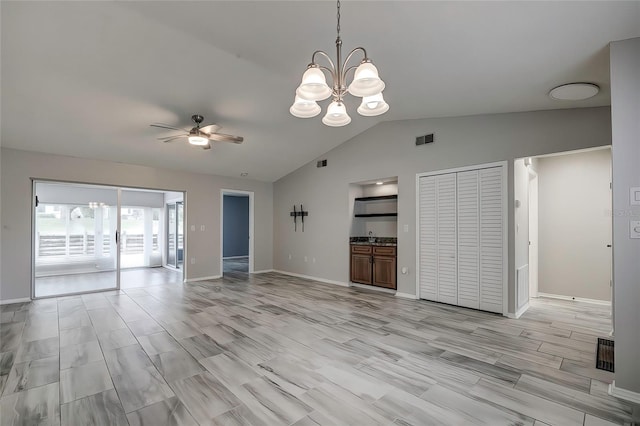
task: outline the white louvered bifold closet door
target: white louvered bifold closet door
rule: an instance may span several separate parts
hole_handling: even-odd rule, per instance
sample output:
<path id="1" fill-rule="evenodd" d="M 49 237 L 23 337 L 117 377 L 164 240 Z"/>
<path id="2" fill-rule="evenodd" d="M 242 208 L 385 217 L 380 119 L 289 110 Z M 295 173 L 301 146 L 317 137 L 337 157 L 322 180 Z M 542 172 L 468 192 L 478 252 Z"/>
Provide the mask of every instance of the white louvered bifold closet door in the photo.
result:
<path id="1" fill-rule="evenodd" d="M 437 274 L 438 278 L 437 293 L 437 301 L 445 303 L 454 304 L 458 304 L 457 275 L 457 244 L 456 173 L 436 176 L 437 218 Z"/>
<path id="2" fill-rule="evenodd" d="M 503 249 L 503 187 L 503 176 L 501 167 L 479 170 L 480 231 L 480 309 L 499 313 L 503 312 L 503 272 L 504 268 Z"/>
<path id="3" fill-rule="evenodd" d="M 420 256 L 419 262 L 420 292 L 420 298 L 437 301 L 437 283 L 438 279 L 437 270 L 437 229 L 436 178 L 432 176 L 420 178 L 419 189 L 419 201 L 420 205 L 419 220 L 420 225 L 419 232 Z"/>
<path id="4" fill-rule="evenodd" d="M 457 211 L 458 233 L 458 305 L 475 309 L 479 309 L 480 293 L 479 284 L 480 280 L 479 259 L 480 234 L 479 221 L 479 174 L 477 170 L 457 172 Z"/>
<path id="5" fill-rule="evenodd" d="M 501 166 L 481 169 L 448 173 L 420 178 L 419 187 L 420 223 L 419 234 L 420 254 L 419 264 L 420 298 L 499 313 L 503 313 L 504 255 L 504 216 L 503 171 Z"/>

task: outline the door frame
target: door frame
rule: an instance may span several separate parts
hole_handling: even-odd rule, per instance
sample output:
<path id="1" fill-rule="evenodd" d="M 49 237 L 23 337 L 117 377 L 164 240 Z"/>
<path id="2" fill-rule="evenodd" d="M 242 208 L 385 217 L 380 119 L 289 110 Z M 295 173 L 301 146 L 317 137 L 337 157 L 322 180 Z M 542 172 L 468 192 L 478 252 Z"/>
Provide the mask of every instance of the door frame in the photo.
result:
<path id="1" fill-rule="evenodd" d="M 509 274 L 509 254 L 508 237 L 509 231 L 508 198 L 508 161 L 501 161 L 497 162 L 487 163 L 420 173 L 416 174 L 415 187 L 415 193 L 416 207 L 415 216 L 416 236 L 415 243 L 416 257 L 415 262 L 416 280 L 415 284 L 416 288 L 416 298 L 420 300 L 420 240 L 419 236 L 420 224 L 420 178 L 430 176 L 491 168 L 501 167 L 502 182 L 503 212 L 502 218 L 503 224 L 503 310 L 502 314 L 508 317 L 508 311 L 509 301 L 508 296 Z"/>
<path id="2" fill-rule="evenodd" d="M 221 189 L 220 192 L 220 267 L 220 276 L 224 276 L 223 263 L 224 235 L 224 195 L 241 195 L 249 197 L 249 228 L 248 273 L 254 273 L 254 251 L 255 247 L 254 230 L 254 192 L 250 191 L 229 189 Z"/>
<path id="3" fill-rule="evenodd" d="M 538 275 L 539 267 L 539 259 L 538 252 L 539 244 L 538 231 L 539 213 L 538 174 L 527 164 L 528 178 L 528 228 L 529 240 L 528 253 L 529 275 L 529 299 L 539 297 Z M 535 242 L 532 245 L 531 241 Z"/>
<path id="4" fill-rule="evenodd" d="M 74 182 L 51 179 L 31 178 L 32 184 L 31 228 L 30 238 L 31 252 L 31 300 L 35 300 L 60 297 L 88 294 L 109 291 L 120 291 L 120 259 L 121 255 L 120 251 L 121 237 L 121 209 L 122 187 L 113 185 L 84 182 Z M 96 290 L 92 290 L 68 293 L 44 296 L 36 297 L 35 289 L 36 285 L 35 268 L 35 261 L 36 255 L 35 251 L 36 209 L 36 201 L 37 197 L 36 190 L 37 183 L 57 183 L 71 185 L 89 185 L 99 187 L 104 187 L 116 191 L 117 200 L 116 205 L 116 266 L 115 270 L 116 274 L 116 286 L 111 288 Z"/>
<path id="5" fill-rule="evenodd" d="M 121 203 L 121 194 L 123 190 L 131 189 L 134 190 L 144 190 L 162 192 L 173 192 L 182 193 L 183 197 L 183 241 L 184 251 L 183 258 L 187 258 L 188 237 L 187 228 L 187 191 L 179 189 L 167 189 L 137 186 L 131 185 L 124 186 L 107 183 L 44 178 L 30 177 L 32 194 L 31 213 L 30 249 L 31 255 L 30 261 L 31 277 L 31 290 L 30 299 L 34 300 L 88 294 L 110 291 L 120 291 L 120 275 L 121 271 L 120 266 L 120 253 Z M 37 297 L 35 295 L 35 235 L 36 197 L 35 188 L 37 182 L 48 183 L 55 183 L 75 185 L 87 185 L 108 187 L 117 191 L 117 229 L 118 233 L 116 273 L 117 279 L 117 287 L 103 290 L 93 290 L 56 295 Z M 183 282 L 186 282 L 188 262 L 183 261 L 183 267 L 181 271 L 183 276 Z"/>

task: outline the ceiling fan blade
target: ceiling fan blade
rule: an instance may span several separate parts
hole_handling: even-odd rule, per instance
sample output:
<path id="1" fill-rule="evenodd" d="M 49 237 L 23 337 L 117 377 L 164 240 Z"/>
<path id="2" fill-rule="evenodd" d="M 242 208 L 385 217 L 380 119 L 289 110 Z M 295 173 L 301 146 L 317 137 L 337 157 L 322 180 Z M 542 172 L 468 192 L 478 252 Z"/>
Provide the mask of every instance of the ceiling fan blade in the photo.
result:
<path id="1" fill-rule="evenodd" d="M 239 136 L 230 135 L 217 133 L 213 133 L 209 135 L 209 139 L 215 141 L 226 142 L 230 142 L 238 144 L 242 143 L 244 139 L 243 137 Z"/>
<path id="2" fill-rule="evenodd" d="M 154 123 L 149 126 L 154 127 L 172 130 L 184 131 L 184 129 L 179 128 L 169 125 L 161 123 Z"/>
<path id="3" fill-rule="evenodd" d="M 160 138 L 158 139 L 165 143 L 176 141 L 175 140 L 183 138 L 185 136 L 173 136 L 175 137 L 165 138 Z"/>
<path id="4" fill-rule="evenodd" d="M 183 134 L 179 135 L 175 135 L 163 137 L 156 138 L 159 140 L 164 140 L 176 138 L 181 137 L 186 137 L 189 135 L 187 134 Z"/>
<path id="5" fill-rule="evenodd" d="M 211 124 L 200 128 L 200 131 L 208 134 L 213 133 L 214 133 L 218 130 L 221 129 L 221 126 L 215 124 Z"/>

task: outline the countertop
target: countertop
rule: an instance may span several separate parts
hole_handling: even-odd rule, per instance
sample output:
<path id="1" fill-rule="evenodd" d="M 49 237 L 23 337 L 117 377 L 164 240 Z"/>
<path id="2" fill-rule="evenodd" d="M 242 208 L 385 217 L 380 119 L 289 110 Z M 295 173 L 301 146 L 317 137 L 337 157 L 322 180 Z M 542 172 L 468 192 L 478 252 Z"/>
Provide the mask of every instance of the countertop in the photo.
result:
<path id="1" fill-rule="evenodd" d="M 374 237 L 374 242 L 370 241 L 369 237 L 350 237 L 349 242 L 351 244 L 360 245 L 383 246 L 397 246 L 397 238 L 393 237 Z"/>

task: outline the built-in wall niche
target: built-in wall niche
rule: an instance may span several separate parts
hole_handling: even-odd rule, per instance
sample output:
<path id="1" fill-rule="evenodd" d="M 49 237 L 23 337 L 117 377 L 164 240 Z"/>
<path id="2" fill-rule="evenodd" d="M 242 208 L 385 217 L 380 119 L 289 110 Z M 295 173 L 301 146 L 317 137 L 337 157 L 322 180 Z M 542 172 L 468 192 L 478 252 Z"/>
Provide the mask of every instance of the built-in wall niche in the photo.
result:
<path id="1" fill-rule="evenodd" d="M 355 237 L 373 236 L 378 237 L 397 237 L 397 206 L 398 190 L 397 177 L 380 179 L 350 184 L 349 199 L 351 223 L 350 236 Z"/>

